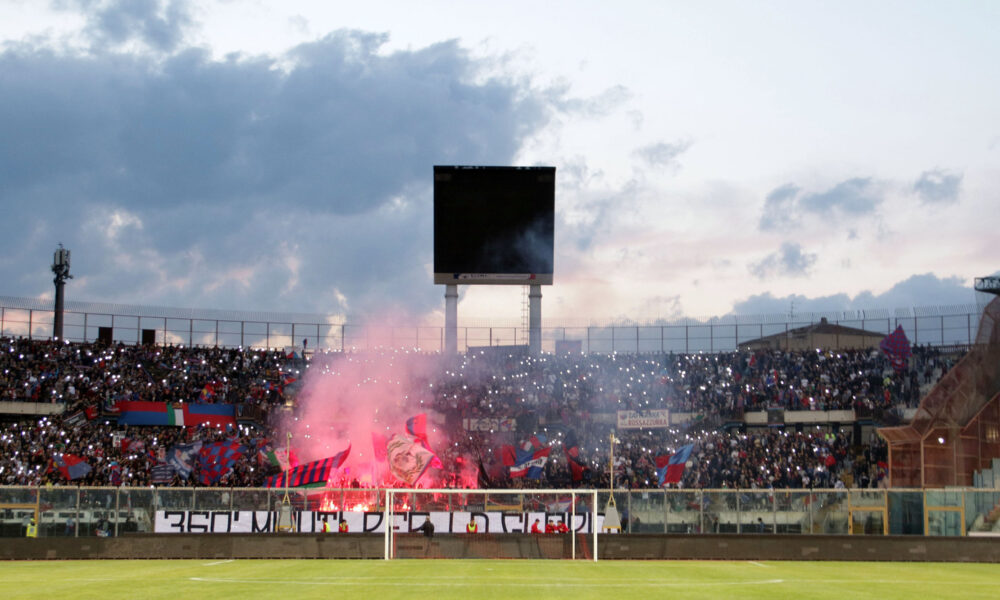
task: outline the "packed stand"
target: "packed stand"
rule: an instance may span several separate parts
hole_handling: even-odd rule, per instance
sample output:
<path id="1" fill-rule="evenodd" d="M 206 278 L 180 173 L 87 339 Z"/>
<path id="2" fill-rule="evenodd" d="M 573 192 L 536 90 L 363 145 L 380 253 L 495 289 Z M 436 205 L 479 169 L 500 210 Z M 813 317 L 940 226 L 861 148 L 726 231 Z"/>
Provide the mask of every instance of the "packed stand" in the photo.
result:
<path id="1" fill-rule="evenodd" d="M 615 449 L 615 484 L 631 488 L 658 488 L 657 461 L 686 444 L 695 445 L 690 464 L 678 486 L 692 488 L 832 487 L 847 478 L 856 484 L 878 485 L 886 449 L 880 439 L 850 440 L 843 434 L 770 430 L 758 432 L 722 431 L 718 425 L 742 417 L 743 412 L 778 407 L 788 410 L 870 410 L 916 405 L 922 388 L 943 374 L 958 359 L 918 346 L 907 368 L 897 372 L 879 351 L 767 351 L 708 354 L 517 356 L 501 352 L 474 352 L 443 365 L 437 355 L 413 355 L 426 366 L 414 380 L 413 401 L 436 418 L 450 443 L 436 450 L 443 465 L 438 480 L 454 488 L 468 484 L 460 475 L 472 467 L 480 472 L 480 487 L 569 487 L 609 485 L 608 450 L 614 415 L 620 410 L 666 409 L 691 415 L 693 424 L 684 429 L 668 428 L 618 431 Z M 264 457 L 273 451 L 272 441 L 283 439 L 266 418 L 228 429 L 118 426 L 113 409 L 121 401 L 228 403 L 266 413 L 288 401 L 284 386 L 300 361 L 281 352 L 257 350 L 76 344 L 3 338 L 0 359 L 2 400 L 65 403 L 63 415 L 6 423 L 0 435 L 0 483 L 8 485 L 82 484 L 87 485 L 179 485 L 260 486 L 278 470 Z M 512 478 L 500 447 L 521 444 L 532 433 L 553 449 L 539 479 Z M 514 431 L 467 431 L 464 418 L 510 418 Z M 163 472 L 164 452 L 187 447 L 190 472 Z M 329 366 L 344 355 L 313 355 L 313 367 L 325 364 L 325 378 L 338 376 Z M 578 452 L 576 473 L 563 455 L 569 438 Z M 211 461 L 224 449 L 226 469 L 214 470 Z M 53 460 L 58 455 L 74 457 L 74 465 Z"/>

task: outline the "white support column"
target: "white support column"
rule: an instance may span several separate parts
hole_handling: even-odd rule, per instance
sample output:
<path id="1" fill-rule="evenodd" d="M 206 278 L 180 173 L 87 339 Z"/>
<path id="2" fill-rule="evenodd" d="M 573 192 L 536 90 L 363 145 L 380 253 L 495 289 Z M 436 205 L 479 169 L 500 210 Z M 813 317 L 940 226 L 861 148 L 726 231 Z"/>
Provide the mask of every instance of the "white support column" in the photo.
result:
<path id="1" fill-rule="evenodd" d="M 540 285 L 531 285 L 529 293 L 529 355 L 538 357 L 541 353 L 541 346 L 542 342 L 541 335 L 542 320 L 541 313 L 541 304 L 542 294 Z"/>
<path id="2" fill-rule="evenodd" d="M 571 546 L 571 557 L 574 561 L 576 558 L 576 547 L 575 541 L 576 537 L 575 522 L 576 510 L 575 512 L 576 498 L 576 493 L 571 491 L 571 513 L 570 524 Z"/>
<path id="3" fill-rule="evenodd" d="M 445 310 L 445 327 L 444 354 L 447 356 L 452 356 L 457 353 L 457 307 L 458 297 L 457 284 L 447 284 L 445 294 L 446 305 Z"/>
<path id="4" fill-rule="evenodd" d="M 598 532 L 599 528 L 597 523 L 598 511 L 597 513 L 598 497 L 597 489 L 593 491 L 592 510 L 593 540 L 593 559 L 596 563 L 598 560 Z"/>
<path id="5" fill-rule="evenodd" d="M 384 528 L 385 532 L 384 539 L 384 560 L 390 560 L 390 555 L 391 517 L 392 490 L 386 488 L 385 493 L 384 520 Z"/>

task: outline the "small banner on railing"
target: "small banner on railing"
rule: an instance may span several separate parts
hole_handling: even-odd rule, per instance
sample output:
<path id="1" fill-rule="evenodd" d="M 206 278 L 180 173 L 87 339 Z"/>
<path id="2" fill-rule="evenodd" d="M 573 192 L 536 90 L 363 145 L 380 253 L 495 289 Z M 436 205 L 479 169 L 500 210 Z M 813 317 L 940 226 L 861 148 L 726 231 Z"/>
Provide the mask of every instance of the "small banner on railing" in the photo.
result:
<path id="1" fill-rule="evenodd" d="M 652 410 L 632 411 L 617 411 L 617 429 L 643 429 L 666 428 L 670 425 L 669 409 L 650 409 Z"/>
<path id="2" fill-rule="evenodd" d="M 512 418 L 465 418 L 463 421 L 463 426 L 466 431 L 497 432 L 512 432 L 516 431 L 516 420 Z"/>

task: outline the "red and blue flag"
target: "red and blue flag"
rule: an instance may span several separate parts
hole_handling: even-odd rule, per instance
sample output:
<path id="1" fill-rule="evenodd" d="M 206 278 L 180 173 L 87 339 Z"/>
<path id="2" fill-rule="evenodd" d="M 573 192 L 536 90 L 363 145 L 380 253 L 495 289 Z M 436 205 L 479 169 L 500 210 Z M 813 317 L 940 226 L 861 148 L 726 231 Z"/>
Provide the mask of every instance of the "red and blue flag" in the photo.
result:
<path id="1" fill-rule="evenodd" d="M 684 471 L 686 463 L 689 459 L 693 449 L 693 444 L 688 444 L 679 448 L 673 455 L 656 457 L 656 463 L 658 480 L 661 487 L 668 483 L 676 483 L 680 481 Z"/>
<path id="2" fill-rule="evenodd" d="M 912 353 L 910 343 L 904 332 L 903 328 L 900 324 L 894 332 L 890 334 L 881 340 L 879 347 L 888 357 L 893 367 L 898 373 L 905 369 L 907 362 Z"/>
<path id="3" fill-rule="evenodd" d="M 551 451 L 550 446 L 542 449 L 529 452 L 518 452 L 518 461 L 515 465 L 510 467 L 510 476 L 513 478 L 541 479 L 544 472 L 544 468 Z"/>
<path id="4" fill-rule="evenodd" d="M 69 454 L 62 454 L 53 457 L 53 464 L 67 480 L 75 480 L 86 476 L 92 469 L 85 459 L 81 457 Z"/>
<path id="5" fill-rule="evenodd" d="M 245 447 L 236 441 L 226 441 L 203 444 L 199 452 L 200 482 L 204 485 L 209 485 L 217 482 L 232 470 L 235 465 L 245 452 Z"/>

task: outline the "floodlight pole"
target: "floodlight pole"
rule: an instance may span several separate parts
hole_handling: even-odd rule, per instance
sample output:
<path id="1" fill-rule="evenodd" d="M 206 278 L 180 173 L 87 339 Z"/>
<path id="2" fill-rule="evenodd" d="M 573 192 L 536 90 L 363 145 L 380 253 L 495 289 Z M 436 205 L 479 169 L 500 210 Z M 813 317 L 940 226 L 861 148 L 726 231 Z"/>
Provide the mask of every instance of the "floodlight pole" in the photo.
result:
<path id="1" fill-rule="evenodd" d="M 55 298 L 53 332 L 53 339 L 59 340 L 63 339 L 64 308 L 64 288 L 66 280 L 72 278 L 70 272 L 70 250 L 63 248 L 61 242 L 54 254 L 53 262 L 51 269 L 55 276 L 53 281 L 55 285 Z"/>
<path id="2" fill-rule="evenodd" d="M 610 476 L 609 492 L 613 502 L 614 480 L 614 445 L 617 440 L 613 431 L 610 435 L 610 450 L 609 454 L 610 458 L 609 472 Z"/>

